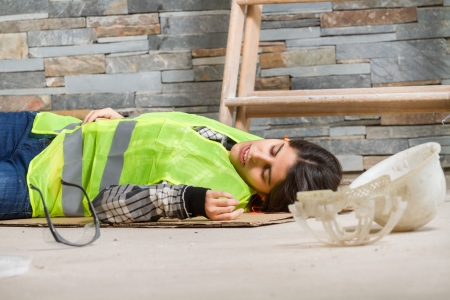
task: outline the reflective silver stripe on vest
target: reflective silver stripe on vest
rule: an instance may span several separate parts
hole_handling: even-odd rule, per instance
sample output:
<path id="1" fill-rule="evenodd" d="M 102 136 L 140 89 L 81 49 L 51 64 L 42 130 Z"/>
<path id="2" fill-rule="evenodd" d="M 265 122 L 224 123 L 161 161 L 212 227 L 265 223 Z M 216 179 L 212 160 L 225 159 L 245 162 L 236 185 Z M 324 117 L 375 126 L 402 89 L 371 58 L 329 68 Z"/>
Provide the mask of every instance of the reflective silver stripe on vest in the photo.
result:
<path id="1" fill-rule="evenodd" d="M 65 127 L 59 130 L 54 130 L 54 132 L 59 133 L 66 129 L 67 130 L 71 130 L 78 126 L 81 126 L 82 123 L 72 123 L 65 126 Z"/>
<path id="2" fill-rule="evenodd" d="M 66 134 L 63 145 L 64 159 L 64 166 L 62 174 L 63 180 L 69 183 L 73 183 L 82 186 L 82 161 L 83 141 L 82 132 L 81 128 L 75 132 Z M 82 202 L 83 196 L 82 190 L 76 187 L 62 185 L 62 205 L 65 216 L 84 216 L 84 211 Z"/>
<path id="3" fill-rule="evenodd" d="M 128 121 L 126 122 L 120 122 L 116 129 L 108 156 L 105 168 L 103 173 L 101 182 L 100 187 L 100 191 L 111 185 L 115 185 L 119 184 L 120 179 L 124 163 L 124 152 L 128 149 L 129 143 L 131 139 L 132 133 L 136 125 L 137 121 Z"/>

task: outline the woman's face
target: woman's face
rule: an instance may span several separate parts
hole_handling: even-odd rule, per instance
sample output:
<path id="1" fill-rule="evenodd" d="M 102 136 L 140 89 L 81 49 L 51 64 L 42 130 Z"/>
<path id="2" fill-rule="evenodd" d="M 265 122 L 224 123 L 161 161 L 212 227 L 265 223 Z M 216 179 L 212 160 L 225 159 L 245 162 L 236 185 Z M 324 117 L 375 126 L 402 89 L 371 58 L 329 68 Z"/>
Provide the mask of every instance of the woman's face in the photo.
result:
<path id="1" fill-rule="evenodd" d="M 242 179 L 261 196 L 263 200 L 273 187 L 279 182 L 285 179 L 288 170 L 293 164 L 297 157 L 296 151 L 290 147 L 287 141 L 275 139 L 262 140 L 248 141 L 235 144 L 230 151 L 230 160 L 236 170 Z"/>

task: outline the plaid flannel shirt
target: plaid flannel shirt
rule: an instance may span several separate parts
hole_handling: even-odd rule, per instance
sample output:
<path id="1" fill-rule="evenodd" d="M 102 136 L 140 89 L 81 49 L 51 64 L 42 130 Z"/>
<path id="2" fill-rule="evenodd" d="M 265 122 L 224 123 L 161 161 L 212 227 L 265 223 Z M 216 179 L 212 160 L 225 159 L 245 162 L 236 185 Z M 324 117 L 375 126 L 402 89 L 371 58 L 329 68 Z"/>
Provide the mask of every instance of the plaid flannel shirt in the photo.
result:
<path id="1" fill-rule="evenodd" d="M 205 194 L 208 189 L 180 184 L 181 185 L 173 185 L 165 181 L 156 184 L 138 186 L 133 184 L 117 185 L 110 186 L 100 192 L 98 196 L 92 202 L 99 218 L 102 222 L 111 223 L 120 223 L 156 221 L 162 217 L 184 219 L 201 215 L 206 217 L 205 208 Z M 225 148 L 230 149 L 234 142 L 229 140 L 227 136 L 216 132 L 206 127 L 193 127 L 195 131 L 207 139 L 221 143 Z"/>

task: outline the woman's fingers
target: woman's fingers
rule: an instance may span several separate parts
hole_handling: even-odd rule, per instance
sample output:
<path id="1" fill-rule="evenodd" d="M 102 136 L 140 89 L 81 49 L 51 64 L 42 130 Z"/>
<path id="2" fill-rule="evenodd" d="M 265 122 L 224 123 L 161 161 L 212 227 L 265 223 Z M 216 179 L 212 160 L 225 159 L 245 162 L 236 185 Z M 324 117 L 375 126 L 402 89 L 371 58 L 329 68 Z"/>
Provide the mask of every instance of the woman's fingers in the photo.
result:
<path id="1" fill-rule="evenodd" d="M 212 220 L 231 220 L 236 218 L 243 213 L 243 209 L 241 209 L 234 211 L 236 206 L 239 204 L 239 200 L 234 199 L 232 195 L 228 193 L 220 191 L 214 191 L 208 190 L 206 194 L 205 205 L 205 210 L 208 217 Z"/>
<path id="2" fill-rule="evenodd" d="M 93 122 L 98 119 L 113 119 L 122 118 L 124 117 L 112 109 L 110 108 L 105 108 L 103 109 L 90 111 L 83 121 L 83 124 L 85 124 Z"/>
<path id="3" fill-rule="evenodd" d="M 235 219 L 241 215 L 244 211 L 243 209 L 239 209 L 230 213 L 226 213 L 217 215 L 211 220 L 220 221 L 227 220 L 231 220 Z"/>

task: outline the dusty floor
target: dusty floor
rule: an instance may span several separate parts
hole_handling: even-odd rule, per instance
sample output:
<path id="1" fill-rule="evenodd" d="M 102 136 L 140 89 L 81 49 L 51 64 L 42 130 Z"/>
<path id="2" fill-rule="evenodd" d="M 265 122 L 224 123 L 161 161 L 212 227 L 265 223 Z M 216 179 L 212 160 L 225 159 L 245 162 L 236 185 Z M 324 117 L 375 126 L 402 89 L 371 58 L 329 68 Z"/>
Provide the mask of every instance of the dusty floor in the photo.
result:
<path id="1" fill-rule="evenodd" d="M 253 228 L 172 229 L 140 228 L 102 228 L 102 236 L 94 245 L 82 248 L 62 247 L 44 242 L 41 228 L 0 228 L 1 243 L 0 252 L 31 254 L 33 258 L 30 270 L 21 276 L 0 279 L 0 299 L 138 299 L 321 299 L 450 299 L 450 193 L 436 218 L 424 227 L 414 232 L 391 234 L 373 245 L 343 248 L 322 245 L 309 236 L 295 223 Z M 339 216 L 344 224 L 352 225 L 352 214 Z M 312 226 L 320 225 L 313 219 L 309 219 Z"/>

